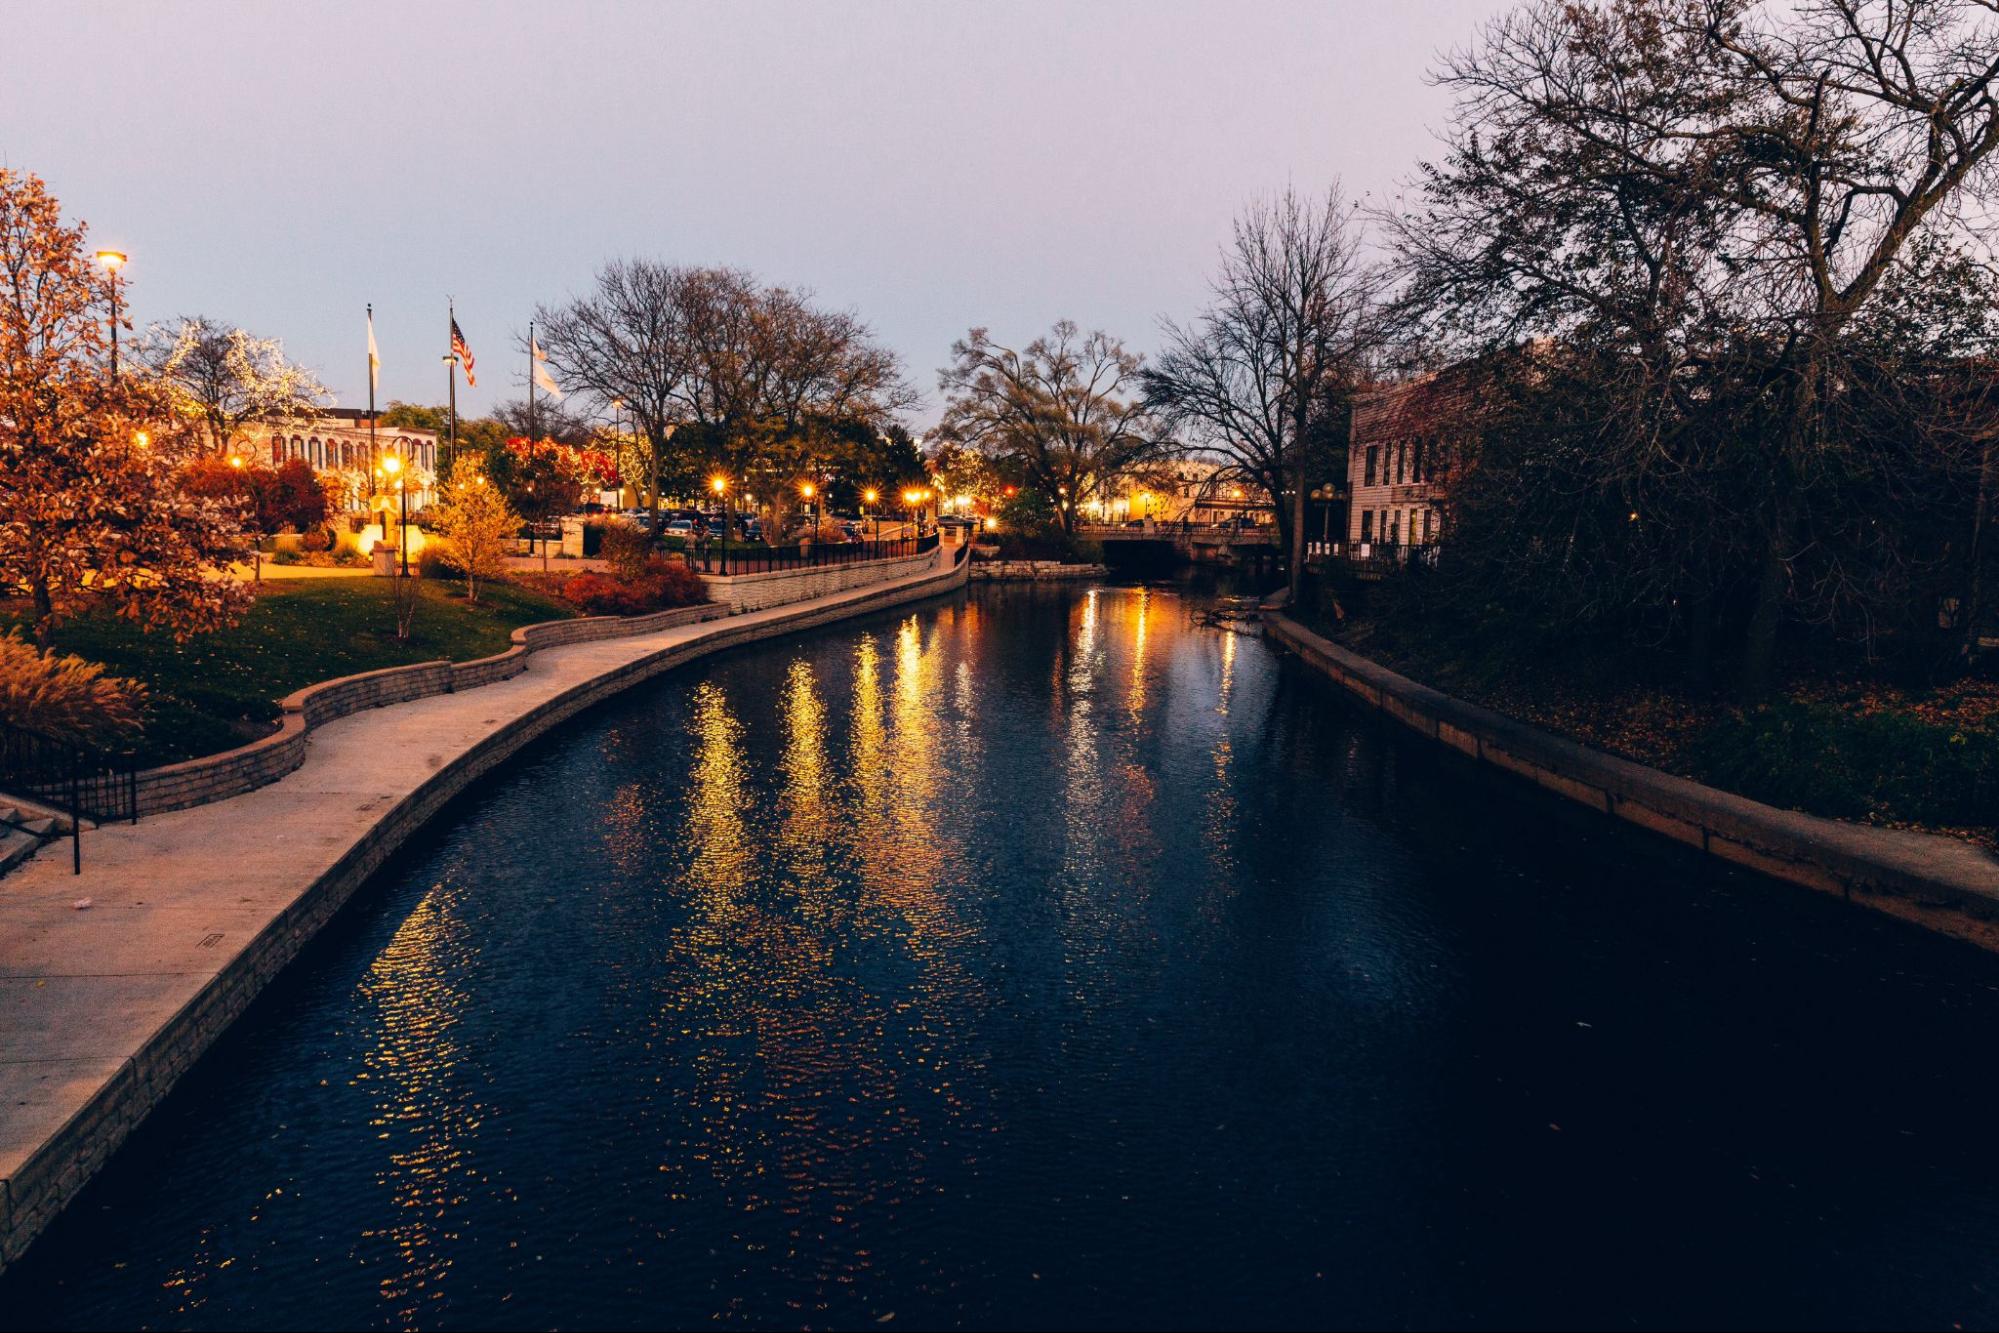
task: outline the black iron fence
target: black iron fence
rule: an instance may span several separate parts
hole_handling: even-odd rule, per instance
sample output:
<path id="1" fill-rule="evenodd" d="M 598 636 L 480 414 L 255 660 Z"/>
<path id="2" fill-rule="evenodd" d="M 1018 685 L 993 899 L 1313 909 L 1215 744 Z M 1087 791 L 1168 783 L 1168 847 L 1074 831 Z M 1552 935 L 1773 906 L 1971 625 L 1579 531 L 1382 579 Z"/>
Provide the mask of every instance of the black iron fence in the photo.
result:
<path id="1" fill-rule="evenodd" d="M 732 545 L 724 550 L 720 542 L 697 542 L 685 554 L 689 564 L 704 573 L 730 576 L 795 570 L 913 556 L 933 550 L 939 541 L 936 533 L 883 540 L 861 540 L 835 543 L 807 541 L 776 547 L 747 547 Z"/>
<path id="2" fill-rule="evenodd" d="M 62 811 L 71 823 L 73 869 L 80 873 L 80 836 L 84 819 L 100 822 L 137 819 L 137 760 L 131 753 L 116 753 L 22 727 L 0 723 L 0 806 L 8 794 Z"/>

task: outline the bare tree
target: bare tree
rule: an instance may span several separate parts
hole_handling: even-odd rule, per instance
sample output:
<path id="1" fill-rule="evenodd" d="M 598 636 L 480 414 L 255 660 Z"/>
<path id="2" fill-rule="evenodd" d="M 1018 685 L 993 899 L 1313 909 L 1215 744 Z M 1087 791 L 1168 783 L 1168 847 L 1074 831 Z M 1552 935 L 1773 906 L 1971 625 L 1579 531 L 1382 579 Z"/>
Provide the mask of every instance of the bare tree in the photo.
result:
<path id="1" fill-rule="evenodd" d="M 725 469 L 734 479 L 795 472 L 827 448 L 827 430 L 839 423 L 882 425 L 915 401 L 893 353 L 879 344 L 857 315 L 815 307 L 808 293 L 765 285 L 741 269 L 668 266 L 649 261 L 616 261 L 602 268 L 592 293 L 559 307 L 538 310 L 543 345 L 559 378 L 585 392 L 601 411 L 616 402 L 631 419 L 651 456 L 655 507 L 664 477 L 687 474 L 696 462 Z M 676 441 L 679 458 L 669 461 L 669 441 Z"/>
<path id="2" fill-rule="evenodd" d="M 154 326 L 142 347 L 142 359 L 154 376 L 166 387 L 174 415 L 201 431 L 207 448 L 218 453 L 226 452 L 240 427 L 253 422 L 314 417 L 330 394 L 310 371 L 286 359 L 280 341 L 256 337 L 241 329 L 203 316 L 183 318 L 176 326 Z"/>
<path id="3" fill-rule="evenodd" d="M 1750 542 L 1740 676 L 1751 693 L 1772 685 L 1780 626 L 1802 603 L 1847 583 L 1820 560 L 1828 535 L 1853 517 L 1830 506 L 1850 493 L 1857 441 L 1839 434 L 1854 418 L 1834 405 L 1857 379 L 1845 345 L 1892 275 L 1928 263 L 1910 256 L 1917 242 L 1961 235 L 1991 183 L 1990 157 L 1999 140 L 1999 27 L 1991 0 L 1630 0 L 1604 5 L 1541 0 L 1492 25 L 1475 48 L 1450 60 L 1441 79 L 1462 96 L 1448 158 L 1424 177 L 1425 207 L 1399 234 L 1432 286 L 1488 332 L 1535 327 L 1587 343 L 1631 385 L 1606 411 L 1606 438 L 1617 439 L 1628 473 L 1679 494 L 1678 476 L 1726 478 L 1710 510 Z M 1615 427 L 1616 401 L 1637 411 L 1640 429 Z"/>
<path id="4" fill-rule="evenodd" d="M 1348 404 L 1381 340 L 1380 299 L 1384 279 L 1364 258 L 1364 232 L 1336 186 L 1310 202 L 1289 190 L 1274 200 L 1254 203 L 1236 221 L 1208 309 L 1190 325 L 1165 322 L 1166 349 L 1142 375 L 1146 397 L 1195 447 L 1244 473 L 1270 494 L 1288 557 L 1291 593 L 1295 599 L 1303 569 L 1305 499 L 1313 466 L 1338 473 L 1345 450 L 1324 444 L 1342 440 Z"/>
<path id="5" fill-rule="evenodd" d="M 994 341 L 985 328 L 974 328 L 952 347 L 953 362 L 938 375 L 947 406 L 937 432 L 944 440 L 972 447 L 1015 470 L 1026 484 L 1040 489 L 1055 509 L 1065 538 L 1073 535 L 1076 511 L 1092 497 L 1108 499 L 1107 489 L 1124 471 L 1162 451 L 1164 442 L 1156 421 L 1137 392 L 1142 360 L 1103 330 L 1084 334 L 1073 321 L 1057 321 L 1050 333 L 1017 350 Z"/>

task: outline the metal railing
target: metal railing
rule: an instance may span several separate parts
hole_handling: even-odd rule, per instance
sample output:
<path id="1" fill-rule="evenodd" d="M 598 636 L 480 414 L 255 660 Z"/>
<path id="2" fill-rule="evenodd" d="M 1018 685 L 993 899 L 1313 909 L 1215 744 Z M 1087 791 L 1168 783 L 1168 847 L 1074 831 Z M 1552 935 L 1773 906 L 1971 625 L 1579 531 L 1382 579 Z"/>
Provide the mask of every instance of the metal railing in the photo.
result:
<path id="1" fill-rule="evenodd" d="M 58 809 L 69 818 L 74 873 L 81 873 L 81 828 L 85 818 L 101 823 L 119 820 L 136 821 L 138 815 L 137 786 L 138 763 L 134 754 L 109 752 L 80 742 L 0 722 L 0 802 L 9 795 Z"/>
<path id="2" fill-rule="evenodd" d="M 916 537 L 834 543 L 807 541 L 779 547 L 745 548 L 733 545 L 723 552 L 719 542 L 697 543 L 693 550 L 683 554 L 690 565 L 704 573 L 731 576 L 796 570 L 898 558 L 926 553 L 936 547 L 939 538 L 935 532 Z"/>

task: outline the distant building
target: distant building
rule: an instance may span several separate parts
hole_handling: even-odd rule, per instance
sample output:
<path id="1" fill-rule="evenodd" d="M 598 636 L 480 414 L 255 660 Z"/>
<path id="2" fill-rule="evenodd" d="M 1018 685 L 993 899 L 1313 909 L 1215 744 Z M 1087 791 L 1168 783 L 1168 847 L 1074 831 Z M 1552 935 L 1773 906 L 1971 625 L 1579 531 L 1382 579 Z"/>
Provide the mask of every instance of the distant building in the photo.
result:
<path id="1" fill-rule="evenodd" d="M 306 460 L 318 473 L 333 480 L 335 507 L 351 514 L 379 508 L 378 496 L 394 488 L 386 485 L 378 469 L 382 459 L 390 455 L 401 457 L 412 511 L 430 506 L 436 497 L 439 438 L 435 432 L 404 427 L 386 427 L 377 422 L 372 440 L 366 410 L 330 408 L 312 417 L 253 425 L 243 428 L 244 442 L 260 460 L 275 465 L 294 458 Z"/>
<path id="2" fill-rule="evenodd" d="M 1368 554 L 1359 548 L 1433 546 L 1442 540 L 1447 526 L 1450 479 L 1461 467 L 1475 441 L 1478 389 L 1486 373 L 1473 362 L 1463 362 L 1409 381 L 1358 395 L 1354 401 L 1348 463 L 1349 504 L 1347 539 L 1356 554 Z"/>

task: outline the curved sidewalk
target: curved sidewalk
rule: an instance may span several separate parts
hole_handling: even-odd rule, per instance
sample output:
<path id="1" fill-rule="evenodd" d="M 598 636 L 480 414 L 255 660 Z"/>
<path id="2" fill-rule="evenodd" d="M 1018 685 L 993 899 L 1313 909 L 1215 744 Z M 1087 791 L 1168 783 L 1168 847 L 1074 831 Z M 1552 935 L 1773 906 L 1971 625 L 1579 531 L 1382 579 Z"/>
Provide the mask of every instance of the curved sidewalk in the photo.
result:
<path id="1" fill-rule="evenodd" d="M 304 765 L 277 781 L 240 796 L 91 831 L 82 875 L 71 875 L 69 857 L 46 852 L 0 881 L 0 1266 L 18 1256 L 200 1055 L 368 877 L 439 808 L 485 772 L 569 716 L 658 673 L 714 651 L 920 600 L 964 586 L 968 561 L 942 546 L 932 567 L 921 573 L 777 607 L 625 638 L 604 639 L 537 651 L 523 673 L 488 685 L 363 711 L 314 729 Z"/>

